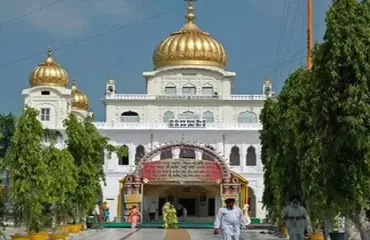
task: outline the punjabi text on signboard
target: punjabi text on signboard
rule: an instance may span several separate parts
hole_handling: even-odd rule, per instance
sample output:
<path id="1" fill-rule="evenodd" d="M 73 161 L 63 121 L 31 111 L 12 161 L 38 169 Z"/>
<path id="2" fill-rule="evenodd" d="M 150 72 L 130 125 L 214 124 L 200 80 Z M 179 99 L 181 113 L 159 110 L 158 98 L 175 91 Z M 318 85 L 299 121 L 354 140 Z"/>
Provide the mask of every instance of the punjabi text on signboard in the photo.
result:
<path id="1" fill-rule="evenodd" d="M 219 166 L 215 162 L 202 160 L 184 159 L 169 159 L 167 160 L 161 160 L 153 162 L 149 162 L 144 166 L 143 177 L 149 180 L 164 181 L 215 181 L 222 178 L 222 174 Z"/>

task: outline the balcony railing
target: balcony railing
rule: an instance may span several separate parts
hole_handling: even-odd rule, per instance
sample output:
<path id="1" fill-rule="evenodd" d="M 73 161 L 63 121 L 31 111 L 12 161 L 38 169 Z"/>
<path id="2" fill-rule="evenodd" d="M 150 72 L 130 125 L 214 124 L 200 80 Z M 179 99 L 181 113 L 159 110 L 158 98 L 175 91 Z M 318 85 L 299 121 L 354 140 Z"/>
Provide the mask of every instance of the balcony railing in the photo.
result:
<path id="1" fill-rule="evenodd" d="M 136 129 L 137 130 L 157 130 L 155 129 L 162 130 L 171 129 L 176 130 L 174 129 L 189 130 L 202 128 L 200 129 L 204 130 L 253 130 L 257 131 L 262 129 L 262 125 L 259 123 L 234 124 L 214 123 L 205 123 L 204 127 L 195 126 L 191 126 L 190 124 L 185 127 L 173 127 L 167 123 L 144 123 L 122 122 L 94 122 L 95 126 L 99 129 L 106 130 L 112 129 L 113 130 L 117 129 L 128 130 Z"/>
<path id="2" fill-rule="evenodd" d="M 204 99 L 213 100 L 246 101 L 246 100 L 253 101 L 262 101 L 266 99 L 266 95 L 239 95 L 221 96 L 199 95 L 157 95 L 137 94 L 116 94 L 109 96 L 108 94 L 105 99 L 108 100 L 160 100 L 160 99 L 164 100 L 168 99 L 169 100 L 197 100 Z"/>

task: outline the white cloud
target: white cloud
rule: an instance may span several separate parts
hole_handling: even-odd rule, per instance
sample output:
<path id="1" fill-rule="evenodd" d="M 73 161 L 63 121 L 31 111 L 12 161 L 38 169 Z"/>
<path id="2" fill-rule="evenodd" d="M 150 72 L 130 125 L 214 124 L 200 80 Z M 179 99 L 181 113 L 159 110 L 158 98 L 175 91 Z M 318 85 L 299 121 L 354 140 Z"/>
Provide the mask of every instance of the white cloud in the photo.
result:
<path id="1" fill-rule="evenodd" d="M 109 25 L 123 24 L 127 20 L 133 18 L 135 13 L 134 6 L 130 4 L 131 0 L 65 0 L 56 4 L 36 12 L 17 21 L 23 21 L 32 26 L 49 31 L 57 35 L 70 36 L 82 35 L 90 31 L 94 26 L 94 22 L 99 20 L 103 21 L 102 25 Z M 54 2 L 57 0 L 13 0 L 8 2 L 7 6 L 1 6 L 0 13 L 1 17 L 0 22 L 5 21 L 14 17 L 19 16 Z"/>

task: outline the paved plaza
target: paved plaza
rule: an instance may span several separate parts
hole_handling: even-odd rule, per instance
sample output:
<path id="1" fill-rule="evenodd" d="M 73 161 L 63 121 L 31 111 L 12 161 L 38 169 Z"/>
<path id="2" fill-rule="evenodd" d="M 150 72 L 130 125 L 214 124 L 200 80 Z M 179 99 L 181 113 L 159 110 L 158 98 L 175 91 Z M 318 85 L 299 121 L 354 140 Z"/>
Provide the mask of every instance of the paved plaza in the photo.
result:
<path id="1" fill-rule="evenodd" d="M 83 232 L 80 236 L 71 237 L 70 239 L 81 240 L 99 240 L 103 239 L 116 240 L 179 240 L 219 240 L 223 239 L 221 235 L 215 237 L 212 230 L 186 229 L 169 230 L 159 229 L 133 229 L 135 230 L 127 229 L 104 229 L 102 230 L 91 230 Z M 242 236 L 241 240 L 277 240 L 278 238 L 272 235 L 266 234 L 260 234 L 259 231 L 250 230 L 242 231 Z"/>

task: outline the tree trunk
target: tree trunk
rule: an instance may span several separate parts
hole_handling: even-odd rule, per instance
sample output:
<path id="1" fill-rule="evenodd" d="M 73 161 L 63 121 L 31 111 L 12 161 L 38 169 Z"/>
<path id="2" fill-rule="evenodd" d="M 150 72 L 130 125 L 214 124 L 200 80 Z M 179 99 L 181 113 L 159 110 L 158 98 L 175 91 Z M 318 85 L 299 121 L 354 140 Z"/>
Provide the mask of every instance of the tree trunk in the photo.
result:
<path id="1" fill-rule="evenodd" d="M 353 218 L 349 217 L 351 216 L 346 217 L 345 224 L 346 240 L 370 240 L 370 223 L 366 218 L 366 211 L 363 209 L 360 210 L 355 212 L 354 216 L 352 216 Z"/>
<path id="2" fill-rule="evenodd" d="M 347 216 L 345 219 L 345 226 L 346 240 L 361 240 L 361 238 L 360 234 L 358 230 L 355 226 L 354 222 L 352 221 L 350 217 Z"/>

